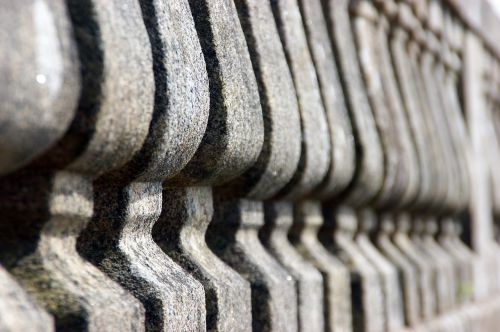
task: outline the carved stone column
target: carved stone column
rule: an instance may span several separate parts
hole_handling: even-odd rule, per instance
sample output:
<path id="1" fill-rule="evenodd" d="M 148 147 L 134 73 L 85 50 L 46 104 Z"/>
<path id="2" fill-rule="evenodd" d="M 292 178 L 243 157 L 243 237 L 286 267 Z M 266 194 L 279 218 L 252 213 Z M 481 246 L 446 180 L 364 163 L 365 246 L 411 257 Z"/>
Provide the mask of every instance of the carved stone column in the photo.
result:
<path id="1" fill-rule="evenodd" d="M 67 6 L 77 44 L 80 63 L 81 92 L 77 113 L 62 139 L 25 169 L 2 180 L 2 215 L 9 221 L 2 223 L 2 261 L 29 292 L 53 314 L 58 329 L 103 331 L 110 330 L 135 331 L 144 329 L 144 309 L 138 301 L 78 254 L 76 246 L 78 238 L 92 216 L 94 204 L 92 181 L 98 176 L 125 163 L 143 143 L 153 110 L 153 80 L 150 47 L 141 17 L 139 4 L 134 1 L 96 1 L 67 1 Z M 57 71 L 50 73 L 40 72 L 38 80 L 53 89 L 54 98 L 59 88 L 72 88 L 63 77 L 52 77 Z M 60 56 L 62 73 L 70 74 L 63 69 L 70 64 L 67 51 L 59 54 L 56 49 L 50 56 L 53 64 L 54 57 Z M 46 8 L 41 8 L 39 14 L 43 16 L 42 29 L 55 28 Z M 60 103 L 59 108 L 71 107 L 71 100 L 77 91 L 73 91 Z"/>

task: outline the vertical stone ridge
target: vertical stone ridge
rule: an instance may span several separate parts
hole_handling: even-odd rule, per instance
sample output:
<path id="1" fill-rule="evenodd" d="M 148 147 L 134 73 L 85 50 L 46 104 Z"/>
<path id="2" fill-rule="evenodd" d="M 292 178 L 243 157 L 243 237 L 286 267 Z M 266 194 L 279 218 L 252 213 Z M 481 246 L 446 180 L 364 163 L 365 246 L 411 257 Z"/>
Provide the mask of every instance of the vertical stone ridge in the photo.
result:
<path id="1" fill-rule="evenodd" d="M 78 241 L 79 251 L 94 264 L 129 291 L 143 303 L 146 311 L 146 330 L 151 331 L 183 330 L 202 331 L 206 329 L 205 293 L 201 284 L 171 258 L 156 244 L 152 232 L 162 210 L 162 187 L 164 182 L 177 175 L 195 154 L 203 137 L 209 115 L 209 87 L 205 63 L 188 2 L 180 1 L 169 3 L 153 0 L 141 0 L 137 5 L 142 12 L 142 21 L 148 34 L 153 58 L 152 65 L 155 87 L 150 89 L 155 92 L 153 115 L 142 147 L 136 150 L 127 163 L 100 177 L 96 182 L 95 199 L 96 213 Z"/>
<path id="2" fill-rule="evenodd" d="M 296 281 L 296 289 L 298 300 L 298 326 L 300 331 L 321 331 L 325 329 L 323 303 L 324 305 L 324 297 L 330 294 L 323 294 L 323 279 L 319 271 L 309 262 L 297 252 L 288 239 L 288 233 L 293 223 L 293 203 L 289 202 L 265 202 L 265 225 L 259 232 L 259 237 L 264 245 L 279 262 L 283 265 Z"/>
<path id="3" fill-rule="evenodd" d="M 228 264 L 236 270 L 250 282 L 252 294 L 252 329 L 257 330 L 297 331 L 297 299 L 295 289 L 295 281 L 264 248 L 258 237 L 258 229 L 264 224 L 264 210 L 262 202 L 240 199 L 235 201 L 229 201 L 225 200 L 216 202 L 214 221 L 210 226 L 207 241 L 211 249 Z"/>
<path id="4" fill-rule="evenodd" d="M 82 85 L 77 113 L 65 134 L 57 143 L 37 159 L 25 170 L 21 171 L 13 177 L 5 178 L 2 186 L 5 193 L 11 193 L 9 200 L 5 200 L 2 211 L 13 216 L 5 227 L 11 230 L 5 243 L 4 258 L 10 269 L 31 294 L 53 314 L 57 329 L 101 330 L 143 330 L 144 309 L 138 301 L 79 255 L 76 248 L 77 238 L 92 216 L 93 203 L 92 182 L 96 177 L 126 162 L 140 147 L 146 135 L 152 111 L 153 89 L 150 47 L 142 21 L 138 4 L 132 1 L 66 1 L 77 45 L 80 64 L 80 78 Z M 28 237 L 32 242 L 13 244 L 13 238 L 26 239 L 26 234 L 20 234 L 17 225 L 18 220 L 31 228 Z M 19 179 L 24 177 L 27 182 L 18 184 Z M 31 182 L 28 192 L 26 184 Z M 15 251 L 23 246 L 23 250 Z"/>
<path id="5" fill-rule="evenodd" d="M 351 310 L 351 292 L 349 270 L 336 256 L 337 252 L 333 248 L 333 225 L 329 222 L 329 218 L 324 219 L 322 214 L 320 202 L 311 200 L 305 200 L 294 204 L 294 223 L 292 228 L 289 233 L 289 238 L 297 250 L 320 271 L 323 278 L 325 327 L 327 330 L 340 331 L 353 331 L 353 322 L 355 318 Z M 326 235 L 321 243 L 318 237 L 319 235 Z M 327 228 L 324 232 L 319 233 L 320 228 Z"/>

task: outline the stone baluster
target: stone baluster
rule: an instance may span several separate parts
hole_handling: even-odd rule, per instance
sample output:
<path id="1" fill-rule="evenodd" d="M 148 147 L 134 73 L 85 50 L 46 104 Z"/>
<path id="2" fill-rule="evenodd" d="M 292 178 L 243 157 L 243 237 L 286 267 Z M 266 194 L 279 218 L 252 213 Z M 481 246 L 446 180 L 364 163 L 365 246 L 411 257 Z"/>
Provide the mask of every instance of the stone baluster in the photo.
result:
<path id="1" fill-rule="evenodd" d="M 396 138 L 397 132 L 393 118 L 389 113 L 395 110 L 388 108 L 387 96 L 383 90 L 381 73 L 379 67 L 381 61 L 379 52 L 375 44 L 378 38 L 376 25 L 378 18 L 375 8 L 368 2 L 362 1 L 349 6 L 356 14 L 352 21 L 349 17 L 348 2 L 327 2 L 327 10 L 333 43 L 338 53 L 340 68 L 352 115 L 358 147 L 359 166 L 356 177 L 350 188 L 347 201 L 355 206 L 363 206 L 376 196 L 379 206 L 392 205 L 394 197 L 402 195 L 408 181 L 407 168 L 401 165 L 397 155 L 401 148 Z M 384 323 L 386 327 L 402 326 L 403 322 L 402 311 L 394 312 L 395 307 L 389 304 L 393 299 L 384 302 L 384 294 L 381 288 L 383 283 L 398 283 L 395 269 L 391 268 L 390 274 L 383 274 L 388 271 L 383 269 L 377 271 L 377 262 L 373 267 L 356 241 L 349 235 L 343 237 L 330 239 L 330 247 L 350 267 L 353 287 L 363 286 L 363 302 L 357 302 L 358 308 L 353 308 L 353 312 L 364 310 L 359 321 L 354 319 L 355 329 L 382 329 Z M 374 119 L 375 133 L 380 129 L 380 141 L 367 140 L 365 134 L 370 134 L 362 129 L 363 123 L 356 122 L 361 115 L 366 120 Z M 381 178 L 370 177 L 371 183 L 365 183 L 365 173 L 383 171 Z M 383 260 L 386 268 L 390 264 L 383 258 L 375 247 L 370 246 L 370 252 Z M 382 159 L 377 159 L 366 152 L 381 153 Z M 340 235 L 345 231 L 337 220 Z M 367 197 L 357 197 L 357 192 L 363 192 Z M 340 212 L 336 219 L 345 218 Z M 358 52 L 356 53 L 354 42 L 357 41 Z M 386 295 L 397 295 L 401 301 L 399 293 L 391 293 Z M 363 77 L 366 83 L 366 89 L 361 81 Z M 351 62 L 358 57 L 359 63 Z M 379 191 L 370 191 L 378 186 Z M 326 239 L 333 236 L 325 234 Z M 383 308 L 385 312 L 376 311 Z M 358 218 L 355 214 L 351 218 Z"/>
<path id="2" fill-rule="evenodd" d="M 422 102 L 418 88 L 413 64 L 409 60 L 415 55 L 411 53 L 409 33 L 414 33 L 416 22 L 412 15 L 411 10 L 407 2 L 399 2 L 398 7 L 398 15 L 395 19 L 397 23 L 393 26 L 390 42 L 391 50 L 402 98 L 403 99 L 416 148 L 419 161 L 420 189 L 416 198 L 409 207 L 414 210 L 423 209 L 439 197 L 442 187 L 438 179 L 438 166 L 435 159 L 436 154 L 425 115 L 422 109 Z M 416 249 L 411 243 L 406 233 L 409 229 L 405 222 L 401 223 L 398 217 L 385 216 L 385 222 L 390 225 L 394 223 L 396 227 L 396 232 L 393 238 L 396 249 L 400 250 L 403 255 L 418 273 L 418 279 L 420 302 L 420 317 L 427 320 L 433 313 L 435 305 L 433 297 L 432 272 Z M 403 284 L 412 285 L 412 280 L 407 279 Z M 389 246 L 385 242 L 384 247 Z"/>
<path id="3" fill-rule="evenodd" d="M 408 233 L 410 229 L 410 221 L 407 215 L 402 215 L 395 220 L 396 224 L 396 231 L 393 236 L 393 242 L 417 269 L 419 277 L 419 292 L 421 308 L 420 309 L 421 316 L 424 321 L 432 318 L 436 313 L 436 296 L 435 291 L 437 291 L 434 282 L 434 272 L 433 267 L 429 265 L 427 260 L 421 255 L 415 245 L 410 239 Z"/>
<path id="4" fill-rule="evenodd" d="M 379 251 L 370 238 L 375 228 L 378 221 L 375 213 L 368 209 L 358 212 L 359 231 L 355 238 L 357 244 L 361 252 L 373 266 L 381 279 L 384 298 L 385 317 L 386 323 L 385 329 L 388 331 L 394 331 L 402 328 L 404 324 L 404 314 L 402 286 L 398 277 L 398 271 L 395 265 Z"/>
<path id="5" fill-rule="evenodd" d="M 363 84 L 359 66 L 356 60 L 357 56 L 348 10 L 349 0 L 334 1 L 330 0 L 323 2 L 326 17 L 332 43 L 338 61 L 341 80 L 353 125 L 353 131 L 355 136 L 358 161 L 358 166 L 356 170 L 356 185 L 350 184 L 353 188 L 346 201 L 359 205 L 371 201 L 381 188 L 384 176 L 384 158 L 378 133 Z"/>
<path id="6" fill-rule="evenodd" d="M 311 1 L 300 0 L 299 4 L 309 47 L 315 67 L 323 101 L 330 127 L 331 160 L 327 175 L 309 198 L 328 200 L 338 196 L 344 191 L 351 181 L 355 171 L 355 143 L 352 124 L 348 111 L 347 96 L 344 96 L 337 64 L 338 54 L 333 50 L 328 23 L 321 2 L 317 0 Z M 325 293 L 325 316 L 327 331 L 352 331 L 351 300 L 349 271 L 319 240 L 320 228 L 325 226 L 319 201 L 308 200 L 295 206 L 295 222 L 290 235 L 292 241 L 301 254 L 311 262 L 322 273 Z M 328 230 L 325 235 L 332 234 Z M 331 242 L 331 235 L 327 238 Z"/>
<path id="7" fill-rule="evenodd" d="M 382 82 L 386 96 L 387 103 L 395 122 L 395 129 L 397 132 L 397 137 L 401 144 L 400 155 L 400 161 L 401 167 L 405 169 L 406 179 L 406 185 L 403 195 L 399 199 L 399 204 L 403 207 L 414 205 L 421 187 L 421 182 L 425 179 L 420 175 L 419 162 L 419 155 L 412 133 L 407 111 L 403 101 L 403 96 L 399 91 L 397 78 L 390 50 L 390 24 L 396 17 L 398 8 L 395 2 L 388 0 L 374 2 L 378 8 L 377 32 L 376 43 L 380 64 Z"/>
<path id="8" fill-rule="evenodd" d="M 330 166 L 326 176 L 321 184 L 314 192 L 314 196 L 318 198 L 330 199 L 331 197 L 340 195 L 350 183 L 354 175 L 356 159 L 356 150 L 352 124 L 347 107 L 347 99 L 344 95 L 340 79 L 340 75 L 336 61 L 338 57 L 333 49 L 323 8 L 320 0 L 298 0 L 311 56 L 315 67 L 322 99 L 328 120 L 330 136 L 331 156 Z"/>
<path id="9" fill-rule="evenodd" d="M 80 78 L 82 85 L 77 113 L 62 139 L 25 169 L 2 180 L 2 215 L 9 221 L 2 224 L 2 261 L 29 292 L 53 314 L 57 329 L 104 331 L 136 331 L 144 329 L 144 309 L 138 301 L 79 255 L 77 251 L 77 239 L 93 214 L 93 180 L 100 175 L 125 163 L 143 143 L 153 110 L 153 83 L 151 49 L 141 17 L 139 4 L 134 1 L 70 1 L 66 3 L 72 23 L 80 62 Z M 47 13 L 47 8 L 42 8 L 39 14 L 43 16 L 42 29 L 50 29 L 53 23 Z M 46 74 L 48 89 L 54 84 L 66 87 L 65 81 L 58 82 Z M 66 98 L 60 107 L 71 107 L 70 99 Z M 57 51 L 50 54 L 52 65 L 55 55 Z M 66 66 L 65 60 L 60 64 Z"/>
<path id="10" fill-rule="evenodd" d="M 153 55 L 154 85 L 154 112 L 144 144 L 136 151 L 125 165 L 102 177 L 96 183 L 95 196 L 95 215 L 79 240 L 79 251 L 94 264 L 129 291 L 143 303 L 146 313 L 146 330 L 153 331 L 182 330 L 203 331 L 206 327 L 205 293 L 200 283 L 173 260 L 165 254 L 155 242 L 152 234 L 162 211 L 162 183 L 179 172 L 193 156 L 204 134 L 209 113 L 209 96 L 208 81 L 205 63 L 188 2 L 164 3 L 160 1 L 140 1 L 143 21 L 147 31 Z"/>
<path id="11" fill-rule="evenodd" d="M 238 34 L 237 39 L 243 42 L 239 47 L 248 46 L 241 53 L 251 55 L 244 62 L 249 70 L 254 69 L 256 83 L 253 98 L 261 104 L 264 120 L 262 128 L 236 131 L 226 138 L 231 145 L 244 140 L 247 135 L 263 130 L 264 143 L 253 165 L 246 165 L 242 155 L 239 163 L 234 162 L 232 166 L 249 168 L 239 177 L 228 176 L 213 183 L 216 187 L 215 206 L 205 198 L 203 202 L 199 197 L 190 198 L 188 188 L 182 192 L 177 189 L 169 190 L 168 209 L 166 203 L 158 230 L 158 241 L 167 252 L 202 281 L 207 291 L 208 315 L 207 325 L 210 330 L 218 329 L 227 331 L 256 329 L 273 330 L 297 329 L 297 299 L 295 291 L 295 281 L 264 249 L 258 239 L 258 230 L 264 225 L 264 212 L 262 203 L 245 199 L 228 201 L 226 197 L 245 197 L 258 200 L 274 196 L 292 177 L 300 159 L 300 117 L 294 88 L 270 5 L 265 1 L 228 1 L 226 10 L 234 12 L 236 27 L 240 24 L 243 32 Z M 316 321 L 311 309 L 299 309 L 299 322 L 310 325 L 321 324 L 321 320 Z M 315 302 L 321 293 L 302 294 L 298 302 L 315 306 Z M 220 149 L 221 161 L 238 151 Z M 234 281 L 237 277 L 246 279 L 245 285 L 249 292 L 241 286 L 235 287 Z M 219 260 L 204 243 L 207 226 L 209 231 L 206 240 L 210 246 L 225 262 Z M 228 124 L 244 122 L 237 117 L 227 118 Z M 199 158 L 212 158 L 208 151 L 199 151 Z M 211 19 L 216 29 L 217 16 L 214 10 Z M 225 99 L 230 100 L 229 91 L 221 91 Z M 233 57 L 219 49 L 220 56 Z M 237 89 L 238 84 L 223 76 Z M 228 269 L 226 263 L 237 271 L 239 275 Z M 213 111 L 223 114 L 214 104 Z M 217 168 L 205 174 L 217 174 Z M 212 131 L 221 130 L 214 125 Z M 199 175 L 198 182 L 203 181 L 203 177 Z M 176 226 L 180 219 L 183 224 Z M 233 247 L 235 251 L 225 250 Z M 312 284 L 316 282 L 313 274 Z M 216 74 L 214 66 L 213 79 Z M 216 2 L 210 3 L 211 8 Z M 228 211 L 235 214 L 227 215 Z M 308 281 L 296 280 L 303 283 Z"/>
<path id="12" fill-rule="evenodd" d="M 458 237 L 455 228 L 455 221 L 450 218 L 446 218 L 441 221 L 441 228 L 438 240 L 442 247 L 459 262 L 457 284 L 457 294 L 458 302 L 462 305 L 471 302 L 472 298 L 473 270 L 474 272 L 474 257 L 468 253 L 464 253 L 461 248 L 456 245 L 455 237 Z"/>
<path id="13" fill-rule="evenodd" d="M 67 129 L 75 112 L 80 84 L 78 74 L 79 64 L 74 40 L 70 33 L 71 29 L 68 15 L 65 5 L 62 1 L 45 2 L 41 1 L 19 1 L 12 3 L 0 3 L 0 48 L 5 51 L 0 52 L 0 86 L 0 128 L 0 174 L 4 175 L 19 168 L 48 149 Z M 1 266 L 0 269 L 0 331 L 51 331 L 55 328 L 53 320 Z M 11 198 L 2 195 L 3 199 Z M 5 218 L 4 223 L 10 221 Z"/>
<path id="14" fill-rule="evenodd" d="M 378 248 L 381 252 L 398 270 L 400 278 L 405 314 L 405 326 L 414 327 L 421 321 L 421 299 L 419 296 L 419 283 L 418 270 L 404 254 L 392 241 L 392 237 L 396 229 L 393 217 L 387 214 L 383 214 L 380 218 L 379 223 L 379 228 L 376 234 L 375 242 Z"/>

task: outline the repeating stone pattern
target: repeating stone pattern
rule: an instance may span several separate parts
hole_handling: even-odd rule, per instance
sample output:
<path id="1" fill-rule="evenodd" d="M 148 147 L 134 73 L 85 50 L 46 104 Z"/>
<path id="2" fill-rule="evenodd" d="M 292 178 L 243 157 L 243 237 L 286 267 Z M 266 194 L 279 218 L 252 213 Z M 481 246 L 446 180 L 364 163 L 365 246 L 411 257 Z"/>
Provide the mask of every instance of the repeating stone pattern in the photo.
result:
<path id="1" fill-rule="evenodd" d="M 487 1 L 447 0 L 83 0 L 20 0 L 0 3 L 0 319 L 1 331 L 495 331 L 498 326 L 500 279 L 500 177 L 497 170 L 500 157 L 500 49 L 497 44 L 500 19 Z"/>

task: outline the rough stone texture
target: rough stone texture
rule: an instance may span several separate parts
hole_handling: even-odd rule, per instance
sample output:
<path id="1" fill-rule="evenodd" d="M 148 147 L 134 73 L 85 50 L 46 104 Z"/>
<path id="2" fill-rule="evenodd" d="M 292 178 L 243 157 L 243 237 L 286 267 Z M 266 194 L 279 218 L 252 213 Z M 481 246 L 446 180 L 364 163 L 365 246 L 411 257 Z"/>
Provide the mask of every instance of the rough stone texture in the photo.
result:
<path id="1" fill-rule="evenodd" d="M 55 174 L 40 172 L 35 175 L 24 174 L 13 181 L 5 178 L 2 182 L 2 203 L 0 207 L 3 216 L 12 223 L 2 223 L 1 228 L 3 234 L 0 259 L 25 289 L 54 316 L 56 329 L 68 330 L 110 331 L 117 329 L 127 331 L 143 330 L 144 320 L 144 310 L 140 303 L 109 279 L 91 264 L 81 258 L 76 251 L 76 239 L 92 215 L 92 189 L 90 180 L 72 172 L 59 171 Z M 26 203 L 25 192 L 36 193 L 36 199 L 31 199 Z"/>
<path id="2" fill-rule="evenodd" d="M 378 223 L 380 228 L 376 236 L 376 244 L 380 251 L 386 258 L 390 260 L 393 265 L 397 267 L 400 276 L 399 280 L 401 283 L 404 306 L 404 311 L 405 325 L 412 327 L 415 327 L 421 320 L 420 310 L 421 306 L 421 300 L 418 293 L 419 289 L 417 270 L 410 261 L 394 244 L 391 239 L 395 231 L 395 227 L 394 217 L 385 214 Z"/>
<path id="3" fill-rule="evenodd" d="M 294 208 L 294 223 L 289 235 L 290 239 L 297 250 L 321 272 L 323 278 L 325 323 L 326 330 L 333 331 L 352 331 L 351 294 L 349 271 L 334 254 L 333 251 L 328 251 L 327 248 L 332 249 L 333 235 L 333 229 L 332 220 L 324 220 L 323 217 L 320 203 L 316 201 L 303 201 L 296 204 Z M 323 235 L 324 245 L 320 242 L 318 236 Z M 325 222 L 325 228 L 324 232 L 318 233 Z"/>
<path id="4" fill-rule="evenodd" d="M 11 3 L 3 2 L 0 6 L 0 20 L 2 24 L 0 35 L 0 75 L 0 164 L 0 174 L 4 174 L 25 164 L 51 146 L 64 132 L 70 123 L 76 108 L 80 82 L 78 75 L 79 66 L 74 39 L 72 37 L 68 14 L 63 1 L 22 0 Z"/>
<path id="5" fill-rule="evenodd" d="M 0 330 L 8 332 L 23 331 L 37 332 L 54 331 L 54 323 L 52 318 L 37 304 L 33 300 L 8 273 L 2 268 L 0 268 Z"/>
<path id="6" fill-rule="evenodd" d="M 207 125 L 207 129 L 199 147 L 194 156 L 174 180 L 170 181 L 171 185 L 186 185 L 191 184 L 202 185 L 219 184 L 229 180 L 241 174 L 249 168 L 257 161 L 263 144 L 264 130 L 262 112 L 256 81 L 247 47 L 234 2 L 229 0 L 189 0 L 191 9 L 207 68 L 210 91 L 210 111 Z"/>
<path id="7" fill-rule="evenodd" d="M 322 102 L 315 68 L 311 58 L 297 0 L 277 0 L 271 2 L 273 12 L 294 83 L 301 115 L 302 141 L 302 152 L 298 167 L 292 179 L 280 192 L 280 196 L 284 196 L 288 199 L 296 199 L 310 192 L 321 183 L 327 172 L 330 162 L 331 152 L 327 118 Z"/>
<path id="8" fill-rule="evenodd" d="M 141 300 L 146 310 L 146 330 L 188 330 L 197 331 L 205 329 L 205 294 L 201 285 L 170 258 L 155 244 L 151 232 L 160 215 L 162 207 L 162 181 L 177 174 L 194 154 L 204 134 L 209 108 L 208 80 L 203 57 L 188 2 L 184 1 L 168 4 L 161 1 L 140 1 L 143 19 L 152 47 L 155 84 L 155 99 L 153 116 L 148 133 L 143 145 L 124 166 L 100 178 L 96 185 L 95 196 L 95 215 L 79 240 L 79 250 L 84 256 Z"/>
<path id="9" fill-rule="evenodd" d="M 355 172 L 355 145 L 353 131 L 340 81 L 336 60 L 336 55 L 333 51 L 325 17 L 320 0 L 300 0 L 299 5 L 310 51 L 315 66 L 323 104 L 325 109 L 329 127 L 331 152 L 331 158 L 329 170 L 320 187 L 315 190 L 314 195 L 319 198 L 330 198 L 341 193 L 349 184 Z"/>
<path id="10" fill-rule="evenodd" d="M 207 314 L 206 325 L 208 331 L 250 331 L 252 326 L 250 286 L 246 280 L 230 268 L 216 256 L 209 248 L 205 240 L 206 230 L 213 217 L 213 206 L 211 189 L 206 187 L 190 187 L 182 189 L 168 189 L 163 191 L 163 203 L 162 214 L 153 229 L 153 236 L 155 240 L 165 252 L 203 284 L 205 291 L 205 301 Z"/>
<path id="11" fill-rule="evenodd" d="M 234 195 L 243 195 L 249 198 L 264 199 L 272 197 L 290 181 L 297 168 L 301 154 L 301 120 L 294 87 L 270 4 L 266 1 L 258 0 L 237 0 L 235 3 L 246 39 L 250 56 L 257 81 L 264 120 L 264 143 L 257 162 L 246 172 L 241 176 L 224 186 L 224 191 L 229 191 Z"/>
<path id="12" fill-rule="evenodd" d="M 216 201 L 214 219 L 208 230 L 207 241 L 211 249 L 228 264 L 249 281 L 251 285 L 252 297 L 252 329 L 260 331 L 296 331 L 298 326 L 297 317 L 297 300 L 295 279 L 265 250 L 258 237 L 258 230 L 264 225 L 264 208 L 261 202 L 240 199 L 231 201 L 227 200 Z"/>
<path id="13" fill-rule="evenodd" d="M 2 213 L 10 222 L 2 224 L 2 261 L 28 291 L 53 314 L 57 329 L 118 330 L 143 330 L 144 310 L 140 303 L 92 265 L 81 258 L 76 251 L 76 240 L 92 215 L 92 182 L 93 178 L 126 162 L 140 147 L 146 135 L 153 108 L 153 82 L 150 46 L 141 18 L 139 5 L 133 1 L 97 1 L 68 1 L 67 4 L 79 53 L 82 87 L 77 113 L 65 135 L 57 144 L 36 160 L 28 170 L 4 179 L 2 195 Z"/>
<path id="14" fill-rule="evenodd" d="M 357 227 L 357 220 L 356 216 L 352 210 L 346 207 L 338 207 L 336 214 L 336 221 L 337 229 L 335 235 L 334 249 L 338 257 L 349 269 L 351 280 L 351 290 L 353 325 L 353 331 L 383 331 L 387 325 L 385 321 L 387 317 L 385 313 L 384 301 L 384 296 L 380 277 L 370 261 L 368 261 L 354 241 L 353 237 Z"/>
<path id="15" fill-rule="evenodd" d="M 300 331 L 325 331 L 325 326 L 323 313 L 324 297 L 330 294 L 323 294 L 323 279 L 320 272 L 308 261 L 298 253 L 288 240 L 287 235 L 293 223 L 293 204 L 289 202 L 270 202 L 265 204 L 265 224 L 259 233 L 259 237 L 264 245 L 271 253 L 287 270 L 295 280 L 298 300 L 298 327 Z"/>
<path id="16" fill-rule="evenodd" d="M 340 76 L 351 117 L 356 141 L 357 165 L 355 178 L 349 196 L 349 201 L 356 205 L 360 205 L 373 199 L 382 186 L 384 173 L 384 165 L 382 148 L 374 120 L 363 84 L 354 43 L 354 38 L 351 28 L 348 8 L 349 0 L 323 0 L 324 9 L 335 53 L 338 59 Z"/>
<path id="17" fill-rule="evenodd" d="M 403 305 L 401 287 L 396 268 L 390 261 L 383 256 L 371 241 L 369 237 L 375 227 L 377 221 L 376 216 L 372 210 L 364 210 L 358 213 L 359 225 L 359 232 L 355 237 L 355 241 L 361 252 L 369 261 L 378 273 L 382 286 L 385 314 L 385 329 L 389 331 L 396 330 L 402 328 L 404 324 Z"/>

